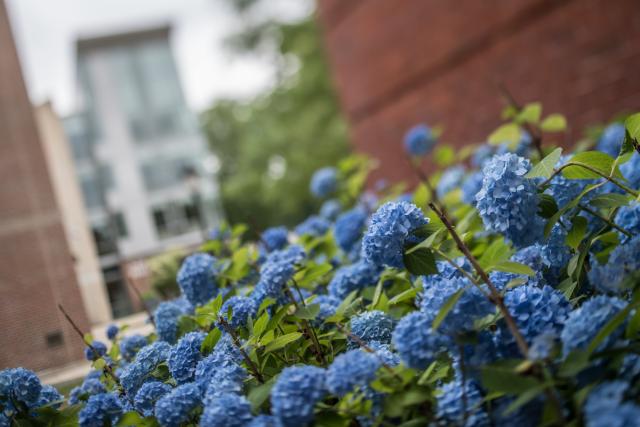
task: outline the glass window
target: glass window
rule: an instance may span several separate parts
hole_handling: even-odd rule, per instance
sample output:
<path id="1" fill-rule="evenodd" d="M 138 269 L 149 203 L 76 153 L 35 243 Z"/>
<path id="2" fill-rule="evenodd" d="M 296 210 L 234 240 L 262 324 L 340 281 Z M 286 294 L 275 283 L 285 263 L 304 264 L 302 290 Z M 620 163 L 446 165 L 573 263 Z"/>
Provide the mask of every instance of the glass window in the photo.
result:
<path id="1" fill-rule="evenodd" d="M 174 202 L 153 207 L 152 213 L 157 232 L 161 238 L 179 235 L 195 229 L 199 226 L 199 211 L 194 203 L 188 202 Z"/>
<path id="2" fill-rule="evenodd" d="M 179 185 L 184 181 L 184 170 L 188 167 L 193 167 L 193 161 L 189 158 L 177 158 L 165 159 L 158 159 L 142 164 L 143 179 L 147 190 L 152 191 Z"/>

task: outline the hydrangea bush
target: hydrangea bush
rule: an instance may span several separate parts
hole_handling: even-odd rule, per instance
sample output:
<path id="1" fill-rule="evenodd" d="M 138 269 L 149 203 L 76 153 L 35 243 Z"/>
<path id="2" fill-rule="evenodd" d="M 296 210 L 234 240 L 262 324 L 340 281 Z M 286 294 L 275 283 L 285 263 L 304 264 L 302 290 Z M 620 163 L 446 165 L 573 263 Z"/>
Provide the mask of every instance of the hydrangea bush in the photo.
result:
<path id="1" fill-rule="evenodd" d="M 33 372 L 22 368 L 0 370 L 0 425 L 161 426 L 417 426 L 516 426 L 556 425 L 623 426 L 640 424 L 640 160 L 640 113 L 607 127 L 599 140 L 578 144 L 579 149 L 567 152 L 546 142 L 547 134 L 565 129 L 565 119 L 555 113 L 541 120 L 539 103 L 507 108 L 503 116 L 509 120 L 490 135 L 486 144 L 455 150 L 437 141 L 440 133 L 425 125 L 414 126 L 399 143 L 421 183 L 410 193 L 400 186 L 364 190 L 372 163 L 358 155 L 316 172 L 309 187 L 324 203 L 320 211 L 289 231 L 284 227 L 249 231 L 246 226 L 222 227 L 182 264 L 176 279 L 182 293 L 178 299 L 162 302 L 152 315 L 157 330 L 148 336 L 130 335 L 114 326 L 108 328 L 109 345 L 85 336 L 86 356 L 94 368 L 66 397 L 41 382 Z M 428 177 L 421 167 L 426 158 L 438 168 Z"/>

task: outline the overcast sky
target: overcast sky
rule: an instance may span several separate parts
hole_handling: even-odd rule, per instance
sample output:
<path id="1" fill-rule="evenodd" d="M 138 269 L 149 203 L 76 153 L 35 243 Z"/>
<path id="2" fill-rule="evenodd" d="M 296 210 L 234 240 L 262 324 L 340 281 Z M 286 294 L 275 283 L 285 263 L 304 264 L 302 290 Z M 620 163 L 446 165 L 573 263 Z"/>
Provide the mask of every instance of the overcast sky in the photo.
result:
<path id="1" fill-rule="evenodd" d="M 272 68 L 265 58 L 233 55 L 223 48 L 222 40 L 238 26 L 237 17 L 223 0 L 5 0 L 9 9 L 13 30 L 29 92 L 34 104 L 50 99 L 59 113 L 65 115 L 73 111 L 76 91 L 74 45 L 78 37 L 100 35 L 118 31 L 147 27 L 168 22 L 173 25 L 172 46 L 189 105 L 196 111 L 206 108 L 214 99 L 227 96 L 248 97 L 269 86 L 272 81 Z M 268 0 L 271 13 L 294 19 L 309 12 L 309 2 L 296 0 Z"/>

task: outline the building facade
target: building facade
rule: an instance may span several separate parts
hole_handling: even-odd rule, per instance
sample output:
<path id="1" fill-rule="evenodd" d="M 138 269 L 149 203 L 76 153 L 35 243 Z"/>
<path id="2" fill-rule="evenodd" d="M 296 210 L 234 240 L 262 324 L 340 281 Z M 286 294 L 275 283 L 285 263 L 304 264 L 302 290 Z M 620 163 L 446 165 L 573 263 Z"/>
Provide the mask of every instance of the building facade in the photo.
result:
<path id="1" fill-rule="evenodd" d="M 376 176 L 397 180 L 407 179 L 411 175 L 400 145 L 405 130 L 417 123 L 424 122 L 444 126 L 443 140 L 458 145 L 482 142 L 500 123 L 500 113 L 505 104 L 497 84 L 505 85 L 520 104 L 541 100 L 545 112 L 557 112 L 565 115 L 571 128 L 567 139 L 576 140 L 586 126 L 610 120 L 620 112 L 637 110 L 640 85 L 635 73 L 640 67 L 640 17 L 637 0 L 496 0 L 489 2 L 470 0 L 409 0 L 398 2 L 383 0 L 319 0 L 318 17 L 323 26 L 325 43 L 342 106 L 349 123 L 353 143 L 357 149 L 379 159 L 381 164 Z"/>
<path id="2" fill-rule="evenodd" d="M 74 155 L 76 170 L 97 248 L 113 314 L 117 318 L 139 309 L 138 302 L 132 295 L 129 285 L 144 275 L 144 259 L 173 247 L 194 245 L 200 243 L 207 230 L 218 222 L 217 189 L 215 178 L 216 159 L 208 150 L 195 116 L 187 107 L 169 44 L 170 27 L 160 27 L 147 30 L 80 39 L 77 43 L 78 113 L 65 119 L 65 126 Z"/>
<path id="3" fill-rule="evenodd" d="M 83 331 L 89 331 L 89 324 L 74 270 L 74 258 L 67 243 L 63 223 L 51 182 L 44 151 L 40 142 L 31 104 L 28 97 L 14 43 L 4 2 L 0 0 L 0 325 L 0 368 L 22 366 L 35 370 L 41 370 L 73 363 L 83 358 L 83 343 L 59 310 L 58 304 L 62 305 Z"/>

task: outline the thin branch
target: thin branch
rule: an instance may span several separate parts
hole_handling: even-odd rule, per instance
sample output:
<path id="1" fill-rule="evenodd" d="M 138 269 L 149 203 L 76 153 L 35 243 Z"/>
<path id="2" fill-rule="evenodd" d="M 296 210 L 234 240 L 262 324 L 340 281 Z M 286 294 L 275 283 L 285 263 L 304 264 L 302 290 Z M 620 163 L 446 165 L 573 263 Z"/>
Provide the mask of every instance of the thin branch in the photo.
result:
<path id="1" fill-rule="evenodd" d="M 248 367 L 254 377 L 259 383 L 264 383 L 264 379 L 254 362 L 250 358 L 242 346 L 242 345 L 238 336 L 234 330 L 221 315 L 218 320 L 221 325 L 225 330 L 232 338 L 233 343 L 240 352 Z"/>
<path id="2" fill-rule="evenodd" d="M 490 292 L 489 300 L 496 305 L 503 316 L 506 324 L 517 343 L 519 349 L 523 356 L 527 358 L 528 350 L 528 345 L 519 330 L 516 323 L 511 314 L 505 305 L 503 297 L 492 282 L 484 269 L 480 266 L 478 262 L 461 239 L 445 214 L 436 207 L 434 203 L 429 203 L 430 208 L 434 211 L 446 227 L 456 244 L 458 248 L 470 262 L 478 274 L 487 285 Z"/>
<path id="3" fill-rule="evenodd" d="M 91 350 L 93 354 L 95 359 L 103 358 L 102 357 L 93 345 L 86 340 L 84 334 L 79 327 L 73 320 L 61 304 L 58 304 L 58 307 L 68 322 L 81 339 L 86 346 Z M 105 360 L 105 364 L 103 368 L 103 372 L 111 377 L 118 387 L 120 392 L 124 395 L 126 394 L 117 376 L 110 365 Z"/>
<path id="4" fill-rule="evenodd" d="M 637 198 L 639 195 L 639 193 L 623 184 L 616 179 L 608 175 L 597 169 L 585 164 L 581 163 L 577 163 L 569 161 L 565 164 L 554 170 L 553 174 L 549 178 L 539 185 L 539 187 L 543 187 L 549 184 L 553 178 L 557 175 L 564 169 L 570 166 L 578 166 L 588 170 L 598 175 L 622 189 L 626 192 L 632 195 Z"/>
<path id="5" fill-rule="evenodd" d="M 429 180 L 428 176 L 423 172 L 418 163 L 417 163 L 411 158 L 407 155 L 407 160 L 420 182 L 424 184 L 430 193 L 431 201 L 439 207 L 441 211 L 446 213 L 447 211 L 445 207 L 438 197 L 437 192 L 433 187 Z"/>
<path id="6" fill-rule="evenodd" d="M 634 237 L 630 232 L 616 224 L 608 218 L 593 210 L 579 203 L 578 207 L 582 210 L 596 217 L 610 226 L 614 228 L 629 237 Z"/>
<path id="7" fill-rule="evenodd" d="M 315 351 L 318 362 L 319 362 L 326 366 L 326 360 L 314 329 L 313 328 L 306 319 L 301 319 L 303 329 L 312 341 Z M 299 309 L 298 303 L 295 299 L 288 286 L 287 287 L 285 283 L 284 290 L 288 297 L 297 309 Z M 298 290 L 302 298 L 302 295 L 299 289 Z M 301 300 L 304 306 L 304 299 Z M 294 280 L 296 288 L 298 287 Z"/>

